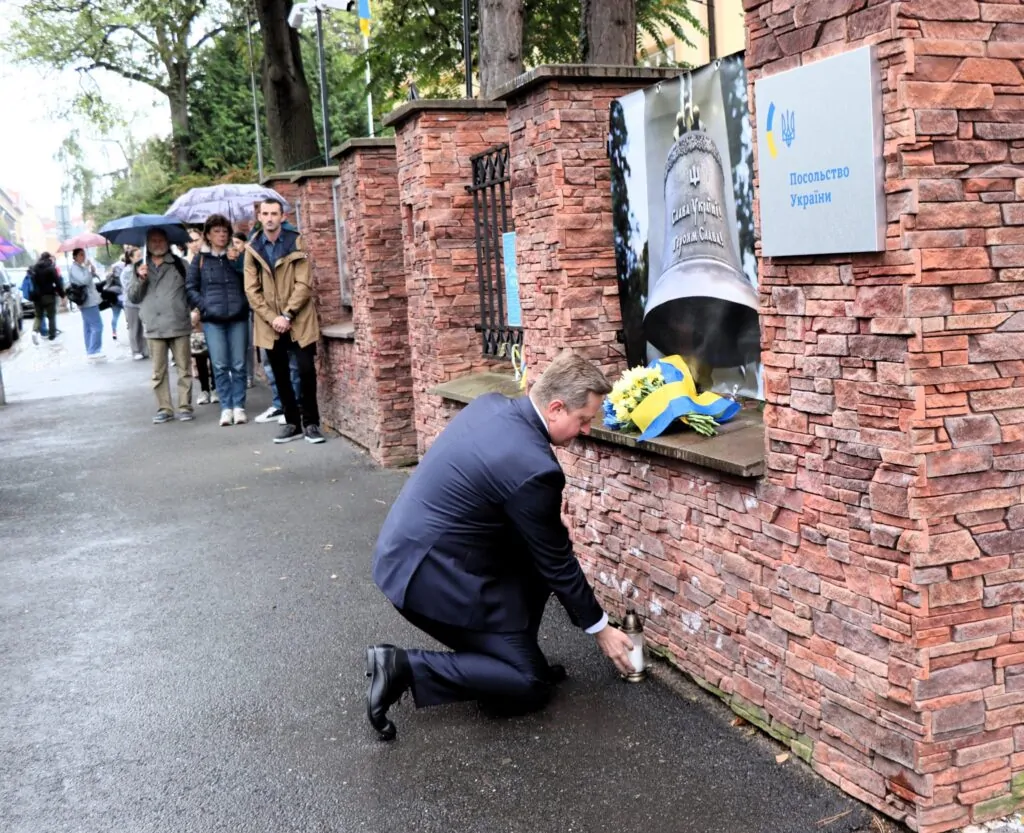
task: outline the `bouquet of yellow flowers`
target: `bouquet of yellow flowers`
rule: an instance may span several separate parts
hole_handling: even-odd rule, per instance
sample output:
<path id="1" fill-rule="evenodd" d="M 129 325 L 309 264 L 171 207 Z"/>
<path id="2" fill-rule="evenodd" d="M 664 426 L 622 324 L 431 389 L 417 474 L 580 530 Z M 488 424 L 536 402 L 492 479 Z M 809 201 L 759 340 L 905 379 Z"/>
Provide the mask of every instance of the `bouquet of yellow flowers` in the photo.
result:
<path id="1" fill-rule="evenodd" d="M 677 419 L 704 436 L 716 435 L 719 424 L 733 418 L 740 409 L 739 404 L 710 392 L 698 394 L 688 367 L 680 356 L 671 356 L 653 362 L 647 367 L 640 366 L 626 370 L 615 384 L 604 402 L 604 425 L 615 430 L 641 432 L 639 440 L 649 440 L 661 434 Z"/>

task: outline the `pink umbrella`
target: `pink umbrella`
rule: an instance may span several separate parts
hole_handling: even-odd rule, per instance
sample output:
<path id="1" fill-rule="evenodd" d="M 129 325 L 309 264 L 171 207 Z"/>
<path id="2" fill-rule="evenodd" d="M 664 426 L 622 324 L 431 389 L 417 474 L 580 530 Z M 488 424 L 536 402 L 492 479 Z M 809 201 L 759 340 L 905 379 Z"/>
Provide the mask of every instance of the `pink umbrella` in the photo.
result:
<path id="1" fill-rule="evenodd" d="M 105 245 L 109 242 L 103 237 L 98 234 L 91 232 L 87 232 L 71 238 L 61 243 L 57 250 L 58 253 L 73 251 L 78 248 L 86 249 Z"/>

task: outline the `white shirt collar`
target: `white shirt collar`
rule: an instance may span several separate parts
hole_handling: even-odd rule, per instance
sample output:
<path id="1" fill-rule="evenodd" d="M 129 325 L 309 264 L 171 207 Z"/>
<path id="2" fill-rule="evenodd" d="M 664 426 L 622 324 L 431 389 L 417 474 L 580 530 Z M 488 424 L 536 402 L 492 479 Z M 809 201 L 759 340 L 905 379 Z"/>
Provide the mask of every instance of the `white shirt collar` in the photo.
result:
<path id="1" fill-rule="evenodd" d="M 541 422 L 547 435 L 550 437 L 550 432 L 545 418 L 540 410 L 532 399 L 533 398 L 528 396 L 530 403 Z"/>

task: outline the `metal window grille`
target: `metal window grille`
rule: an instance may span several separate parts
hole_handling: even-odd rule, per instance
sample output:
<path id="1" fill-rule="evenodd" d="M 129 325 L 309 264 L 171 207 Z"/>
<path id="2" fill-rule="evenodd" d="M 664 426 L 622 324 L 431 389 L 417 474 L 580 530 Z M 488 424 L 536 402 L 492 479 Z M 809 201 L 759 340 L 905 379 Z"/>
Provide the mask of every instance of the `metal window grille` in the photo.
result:
<path id="1" fill-rule="evenodd" d="M 340 288 L 340 301 L 343 306 L 351 306 L 351 297 L 350 278 L 347 267 L 347 242 L 345 238 L 345 228 L 344 219 L 341 213 L 342 200 L 341 191 L 341 178 L 335 178 L 332 183 L 332 193 L 336 247 L 336 251 Z"/>
<path id="2" fill-rule="evenodd" d="M 515 345 L 522 346 L 522 327 L 509 327 L 507 323 L 502 235 L 513 230 L 510 205 L 509 147 L 505 143 L 472 157 L 472 184 L 466 190 L 473 195 L 475 239 L 476 245 L 480 311 L 480 322 L 477 328 L 481 333 L 484 356 L 506 357 Z"/>

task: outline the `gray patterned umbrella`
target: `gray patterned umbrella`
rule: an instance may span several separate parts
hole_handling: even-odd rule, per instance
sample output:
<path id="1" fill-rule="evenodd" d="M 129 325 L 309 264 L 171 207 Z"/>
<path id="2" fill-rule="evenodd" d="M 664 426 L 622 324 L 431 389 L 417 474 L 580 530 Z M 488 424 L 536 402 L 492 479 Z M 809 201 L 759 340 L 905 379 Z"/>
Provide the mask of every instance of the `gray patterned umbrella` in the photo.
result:
<path id="1" fill-rule="evenodd" d="M 191 189 L 176 199 L 166 213 L 188 224 L 200 224 L 213 214 L 221 214 L 231 222 L 255 219 L 254 212 L 254 204 L 264 199 L 275 199 L 281 202 L 284 207 L 284 213 L 288 213 L 292 208 L 275 190 L 255 184 L 222 184 Z"/>

